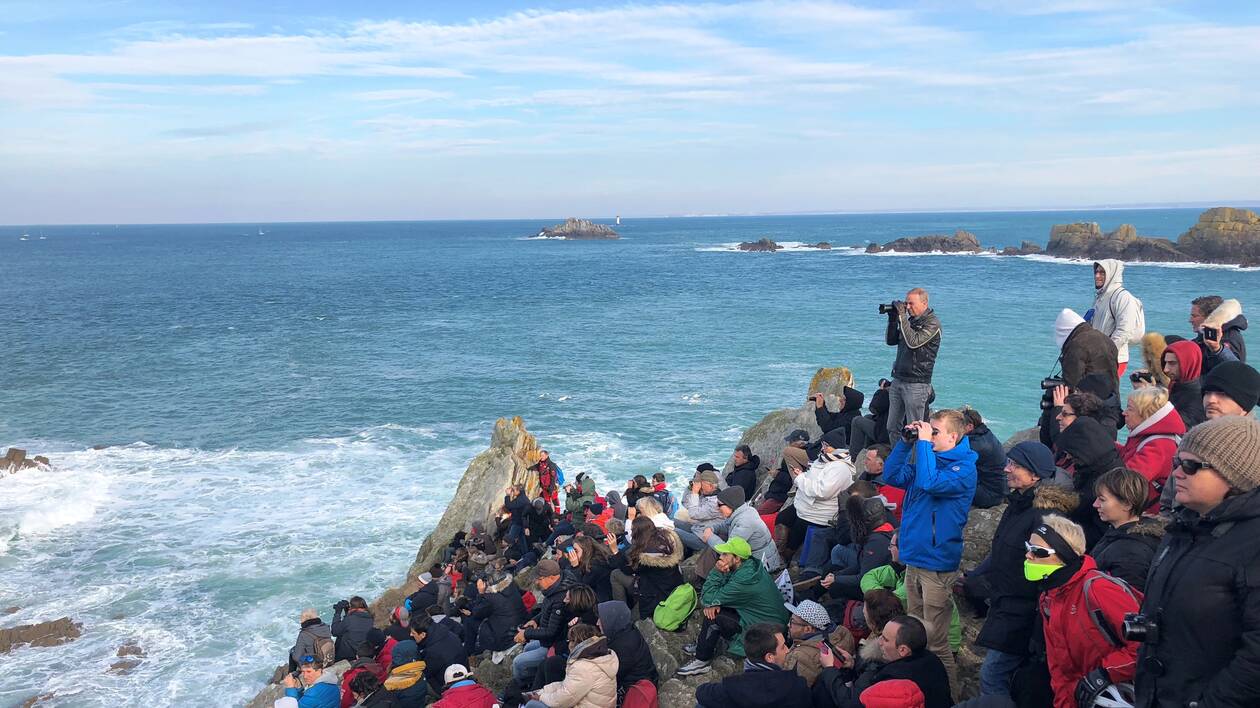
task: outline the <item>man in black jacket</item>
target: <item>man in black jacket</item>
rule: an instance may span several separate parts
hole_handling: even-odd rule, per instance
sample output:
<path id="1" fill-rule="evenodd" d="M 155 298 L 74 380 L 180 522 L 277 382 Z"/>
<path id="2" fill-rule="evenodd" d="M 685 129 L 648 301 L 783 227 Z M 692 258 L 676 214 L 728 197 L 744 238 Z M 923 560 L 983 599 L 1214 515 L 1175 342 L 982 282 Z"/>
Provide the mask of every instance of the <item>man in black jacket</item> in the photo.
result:
<path id="1" fill-rule="evenodd" d="M 335 657 L 337 661 L 353 661 L 358 657 L 358 646 L 368 639 L 370 634 L 374 629 L 374 623 L 365 600 L 359 596 L 354 596 L 348 601 L 338 602 L 334 607 L 334 616 L 330 631 L 335 638 Z"/>
<path id="2" fill-rule="evenodd" d="M 886 345 L 898 347 L 892 374 L 893 380 L 889 391 L 890 401 L 888 428 L 890 439 L 894 440 L 900 437 L 902 428 L 908 423 L 927 419 L 927 407 L 932 396 L 932 373 L 942 339 L 941 323 L 930 306 L 927 290 L 916 288 L 908 292 L 905 302 L 896 302 L 889 312 L 886 333 Z"/>
<path id="3" fill-rule="evenodd" d="M 826 405 L 825 394 L 819 393 L 814 393 L 809 396 L 814 404 L 815 420 L 824 434 L 836 429 L 844 430 L 846 444 L 849 437 L 851 424 L 853 420 L 861 415 L 861 410 L 864 400 L 864 394 L 857 390 L 844 385 L 840 399 L 841 410 L 834 412 L 830 411 Z"/>
<path id="4" fill-rule="evenodd" d="M 783 668 L 788 654 L 783 625 L 755 624 L 744 634 L 745 659 L 743 673 L 728 676 L 721 681 L 701 685 L 696 691 L 697 708 L 778 708 L 782 706 L 809 706 L 811 702 L 810 690 L 804 679 L 794 671 Z"/>
<path id="5" fill-rule="evenodd" d="M 753 454 L 749 446 L 741 444 L 735 448 L 732 460 L 734 468 L 725 476 L 726 486 L 740 486 L 744 488 L 746 499 L 752 499 L 756 491 L 757 485 L 757 471 L 761 462 L 759 456 Z"/>
<path id="6" fill-rule="evenodd" d="M 515 635 L 515 642 L 524 646 L 523 651 L 514 658 L 512 668 L 513 677 L 521 687 L 530 685 L 539 665 L 545 660 L 549 649 L 562 639 L 567 629 L 567 618 L 564 601 L 567 591 L 575 582 L 571 574 L 562 571 L 558 563 L 550 559 L 543 559 L 535 567 L 535 586 L 541 594 L 541 599 L 536 608 L 534 619 L 526 623 Z"/>
<path id="7" fill-rule="evenodd" d="M 655 684 L 660 680 L 650 649 L 642 635 L 634 624 L 631 612 L 626 603 L 617 600 L 599 603 L 597 610 L 599 619 L 597 623 L 608 642 L 609 647 L 618 658 L 617 685 L 619 697 L 624 697 L 626 691 L 638 681 L 646 679 Z"/>
<path id="8" fill-rule="evenodd" d="M 854 670 L 854 658 L 842 650 L 839 657 L 828 652 L 819 655 L 824 668 L 814 687 L 814 705 L 823 708 L 861 708 L 860 696 L 863 690 L 879 682 L 892 679 L 906 679 L 914 682 L 925 695 L 925 708 L 950 708 L 953 704 L 948 675 L 940 659 L 927 649 L 927 633 L 921 621 L 913 616 L 903 615 L 888 620 L 877 641 L 886 663 L 867 680 L 859 680 Z"/>
<path id="9" fill-rule="evenodd" d="M 525 496 L 523 486 L 514 484 L 508 487 L 503 506 L 503 511 L 511 516 L 505 538 L 509 545 L 509 550 L 516 550 L 515 558 L 522 556 L 527 550 L 527 544 L 525 534 L 526 514 L 530 507 L 530 500 Z"/>
<path id="10" fill-rule="evenodd" d="M 854 417 L 850 424 L 849 441 L 850 459 L 856 459 L 861 451 L 871 445 L 878 443 L 889 444 L 888 432 L 888 418 L 890 403 L 889 390 L 892 382 L 887 379 L 881 379 L 877 389 L 871 398 L 868 415 Z"/>
<path id="11" fill-rule="evenodd" d="M 424 677 L 437 695 L 444 686 L 444 675 L 447 668 L 453 664 L 467 665 L 468 657 L 462 642 L 458 637 L 427 614 L 423 614 L 410 623 L 410 632 L 419 649 L 419 658 L 425 661 Z"/>

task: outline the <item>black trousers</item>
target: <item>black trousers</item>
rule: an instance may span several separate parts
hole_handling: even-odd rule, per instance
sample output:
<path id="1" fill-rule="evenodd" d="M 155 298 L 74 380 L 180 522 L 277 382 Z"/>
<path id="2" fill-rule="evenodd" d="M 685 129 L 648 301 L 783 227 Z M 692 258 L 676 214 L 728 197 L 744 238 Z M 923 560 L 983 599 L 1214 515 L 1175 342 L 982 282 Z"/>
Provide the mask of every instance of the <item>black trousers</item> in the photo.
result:
<path id="1" fill-rule="evenodd" d="M 696 658 L 702 661 L 710 661 L 714 658 L 720 638 L 725 638 L 729 639 L 734 637 L 740 632 L 741 626 L 738 612 L 734 609 L 727 607 L 721 607 L 714 620 L 709 620 L 706 616 L 703 620 L 697 641 Z"/>

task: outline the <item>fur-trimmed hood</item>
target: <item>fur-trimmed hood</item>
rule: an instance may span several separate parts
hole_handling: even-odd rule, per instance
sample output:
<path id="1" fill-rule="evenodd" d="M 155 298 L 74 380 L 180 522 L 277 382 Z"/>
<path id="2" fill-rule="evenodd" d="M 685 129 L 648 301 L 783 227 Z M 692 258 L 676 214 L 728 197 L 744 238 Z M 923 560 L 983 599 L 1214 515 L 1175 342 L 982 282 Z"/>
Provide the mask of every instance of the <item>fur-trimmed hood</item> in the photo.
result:
<path id="1" fill-rule="evenodd" d="M 643 553 L 639 559 L 639 564 L 643 566 L 661 568 L 676 567 L 683 558 L 684 548 L 680 538 L 674 530 L 666 528 L 658 528 L 655 533 L 649 545 L 649 551 Z"/>
<path id="2" fill-rule="evenodd" d="M 1211 327 L 1219 329 L 1223 329 L 1232 322 L 1243 314 L 1241 303 L 1235 299 L 1227 299 L 1203 320 L 1201 327 Z M 1234 326 L 1239 329 L 1246 329 L 1247 325 L 1245 319 Z"/>
<path id="3" fill-rule="evenodd" d="M 1037 486 L 1034 493 L 1033 508 L 1053 512 L 1065 516 L 1070 515 L 1079 505 L 1080 499 L 1077 493 L 1071 489 L 1049 483 L 1043 482 Z"/>
<path id="4" fill-rule="evenodd" d="M 1164 336 L 1157 332 L 1149 332 L 1143 336 L 1141 343 L 1142 356 L 1145 370 L 1152 373 L 1157 384 L 1167 389 L 1169 381 L 1162 368 L 1162 357 L 1167 346 Z"/>
<path id="5" fill-rule="evenodd" d="M 1159 539 L 1164 536 L 1166 528 L 1166 523 L 1158 518 L 1150 517 L 1141 517 L 1138 521 L 1125 529 L 1127 534 L 1132 535 L 1146 536 Z"/>

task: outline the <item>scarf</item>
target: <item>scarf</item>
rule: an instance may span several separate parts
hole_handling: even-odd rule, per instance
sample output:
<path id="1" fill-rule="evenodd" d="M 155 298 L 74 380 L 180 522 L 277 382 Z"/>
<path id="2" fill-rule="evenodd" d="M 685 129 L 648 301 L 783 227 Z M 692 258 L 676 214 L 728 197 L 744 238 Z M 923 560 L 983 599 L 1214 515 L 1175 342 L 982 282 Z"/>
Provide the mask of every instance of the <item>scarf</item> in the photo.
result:
<path id="1" fill-rule="evenodd" d="M 743 668 L 745 672 L 766 671 L 774 671 L 781 670 L 781 668 L 774 664 L 762 661 L 754 661 L 745 657 Z"/>

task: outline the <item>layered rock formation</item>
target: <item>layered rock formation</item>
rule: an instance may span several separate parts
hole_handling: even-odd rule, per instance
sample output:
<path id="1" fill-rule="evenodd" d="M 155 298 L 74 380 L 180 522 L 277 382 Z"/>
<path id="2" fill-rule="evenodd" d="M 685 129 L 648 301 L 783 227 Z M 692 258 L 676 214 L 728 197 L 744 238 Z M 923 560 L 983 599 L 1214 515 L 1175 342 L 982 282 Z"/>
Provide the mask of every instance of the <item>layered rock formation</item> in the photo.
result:
<path id="1" fill-rule="evenodd" d="M 539 236 L 551 238 L 561 238 L 571 240 L 612 240 L 619 239 L 617 232 L 605 225 L 593 223 L 589 220 L 570 217 L 561 224 L 541 230 Z"/>
<path id="2" fill-rule="evenodd" d="M 877 244 L 869 244 L 866 249 L 868 253 L 886 252 L 928 253 L 935 252 L 953 253 L 966 252 L 978 253 L 984 250 L 975 235 L 959 228 L 953 235 L 939 234 L 900 238 L 881 246 Z"/>
<path id="3" fill-rule="evenodd" d="M 1197 224 L 1179 237 L 1178 246 L 1181 251 L 1195 260 L 1207 262 L 1234 263 L 1248 267 L 1260 267 L 1260 216 L 1250 210 L 1221 207 L 1208 210 L 1201 214 Z"/>
<path id="4" fill-rule="evenodd" d="M 78 638 L 82 633 L 82 624 L 72 621 L 68 616 L 56 620 L 21 626 L 0 630 L 0 654 L 5 654 L 20 646 L 45 647 L 57 646 Z"/>
<path id="5" fill-rule="evenodd" d="M 1012 256 L 1040 254 L 1042 250 L 1039 244 L 1030 241 L 1024 240 L 1019 247 L 1008 246 L 1001 251 L 999 255 Z"/>
<path id="6" fill-rule="evenodd" d="M 1174 262 L 1193 260 L 1178 250 L 1176 244 L 1167 239 L 1143 237 L 1138 236 L 1135 227 L 1126 223 L 1111 232 L 1103 233 L 1096 222 L 1053 225 L 1046 251 L 1047 255 L 1090 260 L 1117 259 L 1124 261 L 1141 261 Z"/>
<path id="7" fill-rule="evenodd" d="M 1112 232 L 1103 233 L 1097 222 L 1056 225 L 1052 228 L 1046 254 L 1058 257 L 1091 260 L 1110 258 L 1126 261 L 1167 262 L 1196 262 L 1241 265 L 1247 267 L 1260 267 L 1260 217 L 1250 210 L 1221 207 L 1207 210 L 1201 214 L 1196 225 L 1181 235 L 1176 242 L 1166 239 L 1139 236 L 1132 225 L 1123 224 Z"/>

